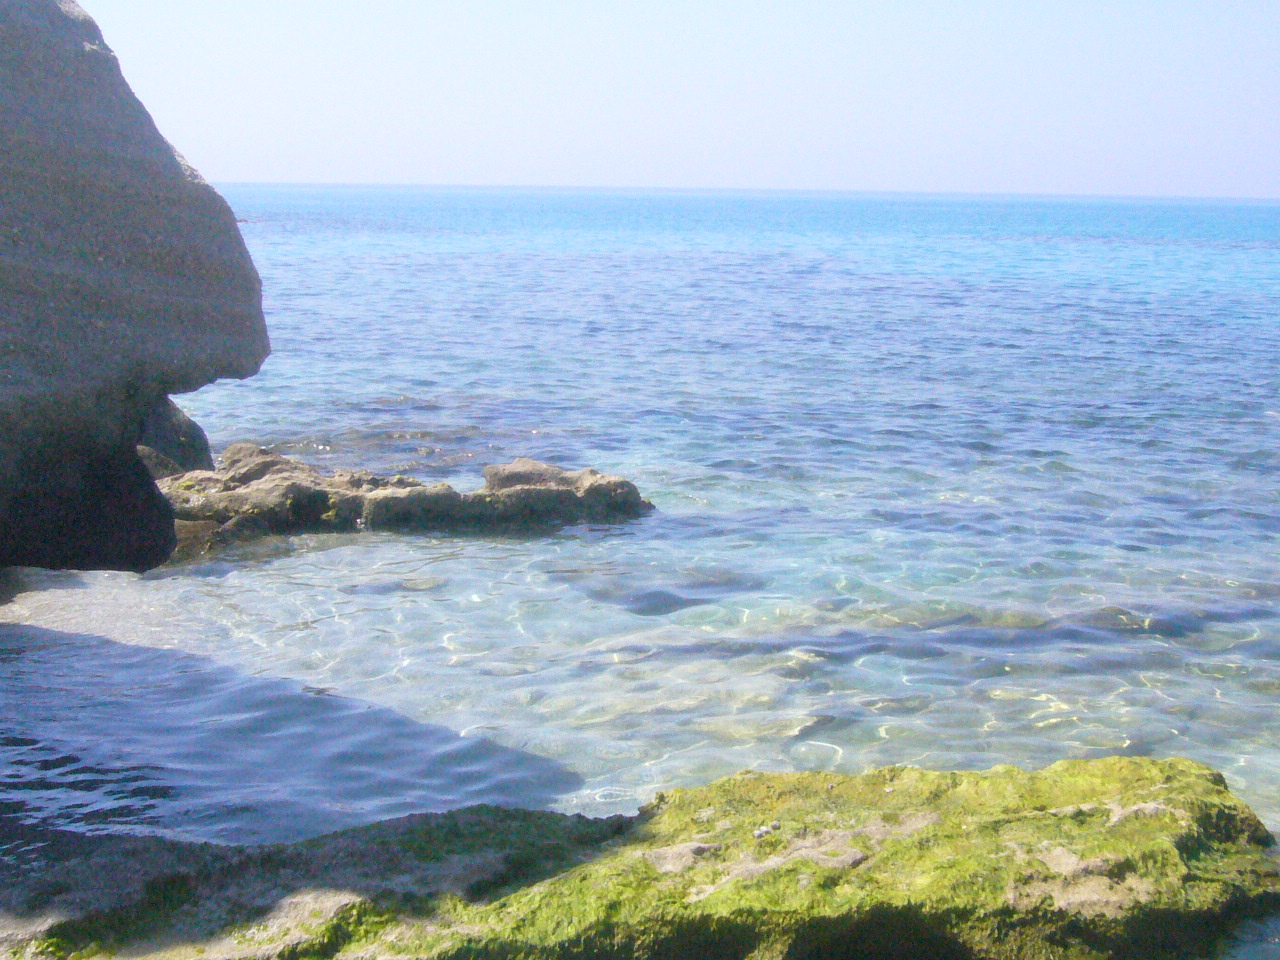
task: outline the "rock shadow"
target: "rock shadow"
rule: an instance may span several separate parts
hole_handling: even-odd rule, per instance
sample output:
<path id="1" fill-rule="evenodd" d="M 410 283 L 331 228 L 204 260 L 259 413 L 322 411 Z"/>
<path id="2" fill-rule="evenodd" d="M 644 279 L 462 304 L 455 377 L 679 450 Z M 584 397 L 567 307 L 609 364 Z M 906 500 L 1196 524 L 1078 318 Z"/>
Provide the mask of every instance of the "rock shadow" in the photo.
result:
<path id="1" fill-rule="evenodd" d="M 420 723 L 394 711 L 289 680 L 248 675 L 200 656 L 22 625 L 0 624 L 0 812 L 23 822 L 90 832 L 155 833 L 189 840 L 252 844 L 291 841 L 402 815 L 488 803 L 531 809 L 545 808 L 582 784 L 577 774 L 552 761 L 443 727 Z"/>
<path id="2" fill-rule="evenodd" d="M 140 936 L 176 944 L 217 939 L 236 925 L 262 918 L 338 913 L 361 893 L 432 890 L 442 886 L 421 873 L 412 845 L 463 844 L 446 887 L 470 895 L 517 882 L 532 882 L 557 862 L 539 838 L 537 864 L 509 842 L 511 822 L 522 823 L 531 839 L 557 826 L 567 856 L 619 828 L 621 822 L 569 818 L 540 809 L 581 786 L 581 777 L 555 762 L 293 681 L 245 675 L 205 657 L 24 625 L 0 624 L 0 948 L 29 941 L 75 944 L 76 951 Z M 503 855 L 486 857 L 477 847 L 498 842 L 500 831 L 486 828 L 484 811 L 498 810 L 501 804 Z M 370 824 L 354 841 L 335 831 Z"/>
<path id="3" fill-rule="evenodd" d="M 737 595 L 753 593 L 765 589 L 769 583 L 767 579 L 727 568 L 708 568 L 673 571 L 645 571 L 642 580 L 635 570 L 569 570 L 556 572 L 551 579 L 570 585 L 591 600 L 619 607 L 635 615 L 647 617 L 663 617 L 688 608 L 722 602 Z"/>
<path id="4" fill-rule="evenodd" d="M 188 954 L 191 949 L 208 960 L 261 956 L 323 959 L 335 955 L 353 940 L 377 930 L 392 917 L 426 918 L 435 913 L 444 896 L 485 904 L 597 856 L 612 839 L 630 831 L 637 819 L 618 816 L 597 820 L 542 811 L 509 809 L 483 805 L 445 813 L 412 815 L 301 842 L 250 847 L 222 846 L 134 836 L 95 836 L 16 824 L 0 817 L 0 848 L 25 843 L 42 863 L 17 869 L 0 857 L 0 948 L 8 946 L 53 956 Z M 248 946 L 245 931 L 257 926 L 250 939 L 270 938 Z"/>
<path id="5" fill-rule="evenodd" d="M 24 885 L 0 911 L 0 938 L 51 955 L 184 956 L 193 951 L 207 960 L 254 956 L 320 960 L 337 956 L 353 943 L 383 934 L 399 923 L 427 920 L 431 930 L 446 897 L 484 906 L 616 849 L 637 837 L 645 816 L 592 820 L 544 812 L 475 807 L 450 813 L 412 816 L 297 844 L 242 848 L 180 843 L 156 838 L 92 837 L 60 831 L 38 831 L 38 839 L 59 859 L 56 867 Z M 914 905 L 878 906 L 846 916 L 815 915 L 785 932 L 786 944 L 751 911 L 664 917 L 659 929 L 606 918 L 536 955 L 574 960 L 743 960 L 767 954 L 790 960 L 975 960 L 975 953 L 955 933 L 947 917 Z M 528 943 L 498 935 L 483 944 L 460 942 L 438 956 L 498 959 L 532 956 Z"/>

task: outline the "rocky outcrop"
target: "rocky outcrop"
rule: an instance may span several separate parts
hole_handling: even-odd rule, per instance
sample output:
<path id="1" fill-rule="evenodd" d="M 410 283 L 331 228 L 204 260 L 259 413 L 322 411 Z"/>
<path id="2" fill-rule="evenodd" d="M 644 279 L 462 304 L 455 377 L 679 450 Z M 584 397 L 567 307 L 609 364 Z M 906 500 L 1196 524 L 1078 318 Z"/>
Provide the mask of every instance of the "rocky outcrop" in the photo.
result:
<path id="1" fill-rule="evenodd" d="M 128 86 L 94 22 L 71 0 L 0 0 L 0 565 L 142 569 L 164 561 L 173 543 L 172 516 L 135 452 L 146 418 L 169 394 L 193 390 L 219 378 L 253 375 L 268 352 L 258 278 L 226 202 L 168 145 Z"/>
<path id="2" fill-rule="evenodd" d="M 406 477 L 381 477 L 365 472 L 336 471 L 333 475 L 246 442 L 228 447 L 217 471 L 193 471 L 159 480 L 159 486 L 172 505 L 179 522 L 180 537 L 213 543 L 269 534 L 371 530 L 432 532 L 544 530 L 580 523 L 604 523 L 640 517 L 654 508 L 630 481 L 589 470 L 570 472 L 525 458 L 485 469 L 486 486 L 478 492 L 463 495 L 447 484 L 428 485 Z M 188 543 L 183 552 L 197 552 Z"/>
<path id="3" fill-rule="evenodd" d="M 1244 916 L 1276 908 L 1280 882 L 1267 831 L 1213 771 L 1187 760 L 1112 759 L 1062 762 L 1035 774 L 1004 766 L 985 773 L 939 773 L 892 767 L 860 776 L 744 774 L 700 789 L 672 791 L 634 816 L 603 819 L 487 807 L 409 817 L 288 846 L 236 849 L 133 837 L 76 837 L 48 830 L 10 839 L 32 862 L 0 861 L 0 955 L 162 958 L 405 957 L 671 960 L 862 957 L 871 960 L 1132 960 L 1199 956 Z"/>

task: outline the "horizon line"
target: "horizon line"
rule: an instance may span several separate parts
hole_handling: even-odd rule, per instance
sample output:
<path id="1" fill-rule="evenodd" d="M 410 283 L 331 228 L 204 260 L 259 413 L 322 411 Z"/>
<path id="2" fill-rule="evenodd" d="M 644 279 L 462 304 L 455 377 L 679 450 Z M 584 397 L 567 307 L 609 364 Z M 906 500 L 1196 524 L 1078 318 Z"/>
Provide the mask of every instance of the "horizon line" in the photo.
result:
<path id="1" fill-rule="evenodd" d="M 208 180 L 215 187 L 339 188 L 356 189 L 406 189 L 472 192 L 516 191 L 558 193 L 777 195 L 841 196 L 870 198 L 1059 201 L 1170 202 L 1225 203 L 1266 205 L 1280 204 L 1280 196 L 1211 195 L 1207 194 L 1098 194 L 1078 193 L 891 190 L 835 188 L 767 187 L 677 187 L 655 186 L 436 183 L 404 181 L 317 181 L 227 180 Z"/>

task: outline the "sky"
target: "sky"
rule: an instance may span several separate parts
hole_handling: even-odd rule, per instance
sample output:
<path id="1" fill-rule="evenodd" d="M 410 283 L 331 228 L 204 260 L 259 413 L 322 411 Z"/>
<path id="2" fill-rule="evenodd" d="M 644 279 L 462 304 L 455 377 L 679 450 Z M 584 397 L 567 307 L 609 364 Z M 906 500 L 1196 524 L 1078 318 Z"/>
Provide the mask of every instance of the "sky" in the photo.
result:
<path id="1" fill-rule="evenodd" d="M 1280 198 L 1280 1 L 1183 2 L 1179 0 L 880 0 L 719 0 L 305 0 L 80 0 L 118 54 L 126 77 L 174 145 L 213 182 L 364 183 Z"/>

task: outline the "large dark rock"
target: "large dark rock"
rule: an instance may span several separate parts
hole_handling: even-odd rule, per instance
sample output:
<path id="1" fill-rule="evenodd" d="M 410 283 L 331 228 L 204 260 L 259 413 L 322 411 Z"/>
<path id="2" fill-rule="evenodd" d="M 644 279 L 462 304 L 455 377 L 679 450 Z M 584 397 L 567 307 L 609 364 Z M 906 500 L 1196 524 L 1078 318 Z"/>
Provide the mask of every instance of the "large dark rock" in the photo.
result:
<path id="1" fill-rule="evenodd" d="M 381 477 L 365 472 L 336 471 L 333 475 L 246 442 L 227 448 L 218 471 L 192 471 L 158 481 L 174 508 L 183 537 L 209 542 L 269 534 L 353 531 L 359 529 L 429 532 L 546 530 L 577 523 L 607 523 L 639 517 L 653 509 L 630 481 L 588 469 L 573 473 L 524 458 L 485 470 L 486 486 L 478 492 L 463 495 L 447 484 L 428 485 L 406 477 Z M 184 547 L 184 555 L 199 552 Z"/>
<path id="2" fill-rule="evenodd" d="M 163 499 L 140 484 L 145 472 L 135 450 L 147 416 L 168 394 L 189 391 L 221 378 L 254 374 L 270 349 L 261 310 L 259 280 L 226 202 L 169 146 L 130 90 L 95 24 L 73 0 L 0 0 L 0 564 L 136 568 L 163 560 L 170 517 Z"/>

